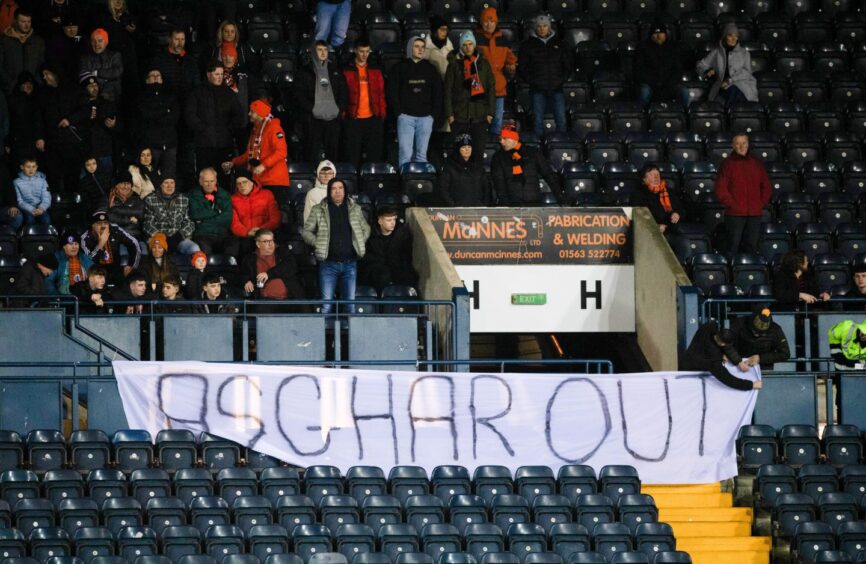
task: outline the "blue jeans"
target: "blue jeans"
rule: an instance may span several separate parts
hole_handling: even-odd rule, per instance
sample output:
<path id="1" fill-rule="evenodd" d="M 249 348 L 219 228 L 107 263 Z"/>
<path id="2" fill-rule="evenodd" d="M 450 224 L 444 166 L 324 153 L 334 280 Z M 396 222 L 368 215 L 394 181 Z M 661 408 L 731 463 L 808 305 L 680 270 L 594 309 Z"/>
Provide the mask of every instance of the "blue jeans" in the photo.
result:
<path id="1" fill-rule="evenodd" d="M 0 225 L 8 225 L 12 227 L 15 231 L 19 230 L 23 224 L 24 218 L 23 214 L 19 211 L 14 217 L 8 214 L 9 208 L 5 207 L 0 207 Z"/>
<path id="2" fill-rule="evenodd" d="M 500 134 L 503 123 L 503 119 L 505 102 L 505 97 L 496 97 L 495 102 L 495 108 L 493 120 L 489 128 L 489 133 L 494 136 L 498 136 Z"/>
<path id="3" fill-rule="evenodd" d="M 551 108 L 553 112 L 556 126 L 556 132 L 567 132 L 566 111 L 565 101 L 563 92 L 561 90 L 548 94 L 540 92 L 531 92 L 533 111 L 533 131 L 540 139 L 543 135 L 544 131 L 543 121 L 545 112 L 547 108 Z"/>
<path id="4" fill-rule="evenodd" d="M 324 0 L 319 0 L 317 4 L 316 13 L 315 39 L 327 41 L 335 48 L 339 47 L 344 43 L 349 25 L 351 10 L 351 0 L 344 0 L 339 3 L 331 3 Z"/>
<path id="5" fill-rule="evenodd" d="M 408 162 L 427 162 L 427 150 L 433 127 L 433 116 L 416 117 L 400 113 L 397 120 L 397 126 L 399 163 L 401 167 Z"/>
<path id="6" fill-rule="evenodd" d="M 638 84 L 638 102 L 645 108 L 651 104 L 653 96 L 653 88 L 649 84 L 643 83 Z M 680 103 L 684 109 L 688 109 L 689 101 L 688 90 L 684 88 L 678 88 L 672 99 Z"/>
<path id="7" fill-rule="evenodd" d="M 33 225 L 37 223 L 47 225 L 51 225 L 51 219 L 47 211 L 40 216 L 35 216 L 23 210 L 20 210 L 20 215 L 23 216 L 23 223 L 26 225 Z"/>
<path id="8" fill-rule="evenodd" d="M 357 261 L 332 261 L 326 260 L 319 263 L 319 281 L 322 300 L 333 300 L 338 285 L 341 300 L 355 300 L 355 295 L 357 272 Z M 333 304 L 325 303 L 322 307 L 322 314 L 330 314 L 333 310 Z M 354 305 L 348 305 L 347 313 L 354 313 Z"/>

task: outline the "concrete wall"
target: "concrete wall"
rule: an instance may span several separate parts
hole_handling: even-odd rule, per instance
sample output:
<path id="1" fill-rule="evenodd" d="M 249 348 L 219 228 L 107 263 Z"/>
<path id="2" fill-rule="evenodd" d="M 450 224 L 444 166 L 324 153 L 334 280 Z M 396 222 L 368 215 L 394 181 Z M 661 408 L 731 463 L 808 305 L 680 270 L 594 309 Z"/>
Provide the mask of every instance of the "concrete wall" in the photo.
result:
<path id="1" fill-rule="evenodd" d="M 677 370 L 677 285 L 691 286 L 691 282 L 667 242 L 660 232 L 658 226 L 646 208 L 633 208 L 633 226 L 635 269 L 635 304 L 636 328 L 639 345 L 653 370 L 658 371 Z"/>
<path id="2" fill-rule="evenodd" d="M 447 252 L 424 208 L 411 208 L 407 211 L 406 222 L 413 235 L 413 265 L 419 275 L 419 292 L 422 299 L 431 300 L 451 300 L 453 288 L 463 286 L 463 282 L 451 262 Z"/>

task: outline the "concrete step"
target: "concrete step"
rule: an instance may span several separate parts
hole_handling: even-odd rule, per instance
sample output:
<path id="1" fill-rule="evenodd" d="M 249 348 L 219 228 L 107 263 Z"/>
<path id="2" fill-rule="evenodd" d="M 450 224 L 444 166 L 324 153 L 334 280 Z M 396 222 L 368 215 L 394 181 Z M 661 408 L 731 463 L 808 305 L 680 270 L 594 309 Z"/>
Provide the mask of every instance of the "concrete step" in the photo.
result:
<path id="1" fill-rule="evenodd" d="M 770 553 L 765 551 L 688 551 L 692 558 L 693 564 L 770 564 Z"/>
<path id="2" fill-rule="evenodd" d="M 650 495 L 654 495 L 653 492 L 679 494 L 712 493 L 717 493 L 721 492 L 721 483 L 710 483 L 708 484 L 691 484 L 677 485 L 663 484 L 659 485 L 643 484 L 641 488 L 641 492 Z"/>
<path id="3" fill-rule="evenodd" d="M 656 492 L 655 494 L 651 494 L 658 508 L 716 508 L 721 507 L 730 508 L 733 504 L 733 495 L 729 492 L 711 492 L 686 494 L 667 492 Z"/>
<path id="4" fill-rule="evenodd" d="M 764 551 L 769 554 L 772 547 L 772 541 L 770 537 L 729 537 L 725 538 L 709 537 L 686 537 L 682 539 L 677 538 L 677 548 L 688 552 L 699 551 L 726 552 L 724 551 Z"/>
<path id="5" fill-rule="evenodd" d="M 674 530 L 675 536 L 678 540 L 691 537 L 749 537 L 751 534 L 751 522 L 688 522 L 666 521 Z"/>

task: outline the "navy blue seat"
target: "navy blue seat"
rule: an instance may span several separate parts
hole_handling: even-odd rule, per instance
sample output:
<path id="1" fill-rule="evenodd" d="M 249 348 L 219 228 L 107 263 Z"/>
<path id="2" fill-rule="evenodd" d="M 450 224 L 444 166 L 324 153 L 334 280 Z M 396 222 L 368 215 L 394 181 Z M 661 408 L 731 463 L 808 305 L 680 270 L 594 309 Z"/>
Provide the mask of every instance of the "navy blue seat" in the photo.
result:
<path id="1" fill-rule="evenodd" d="M 226 468 L 232 468 L 238 466 L 242 457 L 241 446 L 234 442 L 208 433 L 202 433 L 199 438 L 199 442 L 201 449 L 201 456 L 204 466 L 212 472 L 217 472 Z"/>
<path id="2" fill-rule="evenodd" d="M 858 464 L 853 464 L 840 468 L 839 473 L 842 491 L 849 492 L 859 499 L 866 493 L 866 466 Z"/>
<path id="3" fill-rule="evenodd" d="M 416 528 L 410 524 L 401 523 L 397 524 L 390 524 L 381 526 L 377 534 L 380 550 L 395 560 L 400 553 L 418 552 L 419 546 L 418 533 Z"/>
<path id="4" fill-rule="evenodd" d="M 653 523 L 641 523 L 636 527 L 634 536 L 635 540 L 635 549 L 651 556 L 655 555 L 661 552 L 672 551 L 676 550 L 676 541 L 672 527 L 666 523 L 651 522 Z"/>
<path id="5" fill-rule="evenodd" d="M 153 465 L 154 455 L 151 436 L 146 430 L 122 430 L 116 432 L 111 439 L 114 450 L 114 458 L 120 470 L 127 473 L 140 468 L 147 468 Z"/>
<path id="6" fill-rule="evenodd" d="M 63 500 L 83 497 L 84 493 L 84 480 L 80 473 L 74 470 L 52 470 L 45 473 L 42 480 L 44 496 L 56 506 Z"/>
<path id="7" fill-rule="evenodd" d="M 68 531 L 72 535 L 78 528 L 91 527 L 97 527 L 99 523 L 99 508 L 94 500 L 87 498 L 81 499 L 64 499 L 58 505 L 58 525 Z"/>
<path id="8" fill-rule="evenodd" d="M 618 520 L 628 526 L 633 535 L 639 525 L 658 521 L 658 510 L 652 497 L 645 494 L 622 494 L 618 499 L 617 504 Z"/>
<path id="9" fill-rule="evenodd" d="M 90 564 L 96 558 L 102 556 L 113 556 L 115 552 L 115 548 L 114 537 L 109 530 L 101 527 L 93 527 L 85 526 L 80 528 L 75 529 L 72 535 L 74 547 L 74 553 L 84 560 L 85 564 Z"/>
<path id="10" fill-rule="evenodd" d="M 109 466 L 111 459 L 110 448 L 111 444 L 109 438 L 103 431 L 97 429 L 93 430 L 83 430 L 75 431 L 70 435 L 69 444 L 71 463 L 76 470 L 86 471 Z"/>
<path id="11" fill-rule="evenodd" d="M 837 477 L 835 469 L 831 466 L 822 464 L 807 464 L 800 467 L 798 474 L 799 491 L 811 497 L 816 501 L 822 494 L 837 491 L 838 485 Z"/>
<path id="12" fill-rule="evenodd" d="M 54 528 L 56 523 L 53 505 L 47 499 L 29 499 L 25 498 L 17 502 L 13 507 L 13 516 L 16 528 L 20 530 L 23 534 L 28 535 L 36 528 Z"/>
<path id="13" fill-rule="evenodd" d="M 837 530 L 843 523 L 857 521 L 859 511 L 856 498 L 851 494 L 844 492 L 829 492 L 820 495 L 817 500 L 819 519 Z"/>
<path id="14" fill-rule="evenodd" d="M 387 493 L 387 484 L 383 470 L 381 468 L 373 466 L 353 466 L 347 471 L 346 476 L 347 489 L 349 494 L 356 498 L 359 503 L 363 503 L 364 499 L 369 496 L 380 496 Z"/>
<path id="15" fill-rule="evenodd" d="M 249 551 L 263 562 L 271 555 L 289 553 L 289 533 L 285 528 L 279 525 L 255 525 L 248 531 L 247 536 L 249 543 Z"/>
<path id="16" fill-rule="evenodd" d="M 342 495 L 327 495 L 320 499 L 319 506 L 320 522 L 326 526 L 332 531 L 336 531 L 339 526 L 345 524 L 360 523 L 360 515 L 358 503 L 353 497 Z"/>
<path id="17" fill-rule="evenodd" d="M 408 497 L 418 495 L 425 495 L 430 493 L 429 484 L 426 472 L 423 468 L 416 466 L 395 466 L 390 470 L 388 478 L 390 493 L 396 497 L 404 504 Z"/>
<path id="18" fill-rule="evenodd" d="M 605 555 L 594 551 L 587 551 L 585 552 L 575 552 L 570 555 L 567 560 L 567 564 L 608 564 L 608 560 Z"/>
<path id="19" fill-rule="evenodd" d="M 475 495 L 465 495 L 460 495 L 452 496 L 449 505 L 450 522 L 460 531 L 464 531 L 469 524 L 487 523 L 487 511 L 483 499 Z"/>
<path id="20" fill-rule="evenodd" d="M 87 476 L 87 487 L 90 497 L 100 506 L 105 499 L 112 497 L 122 497 L 127 495 L 127 483 L 123 472 L 119 470 L 107 469 L 92 469 Z"/>
<path id="21" fill-rule="evenodd" d="M 30 549 L 30 555 L 39 561 L 44 562 L 50 558 L 56 556 L 61 557 L 70 556 L 72 552 L 70 535 L 64 529 L 55 527 L 40 527 L 30 530 L 28 541 Z"/>
<path id="22" fill-rule="evenodd" d="M 518 468 L 515 474 L 515 479 L 517 486 L 517 493 L 525 497 L 530 504 L 536 495 L 556 494 L 556 483 L 553 472 L 549 467 L 543 466 L 523 466 Z"/>
<path id="23" fill-rule="evenodd" d="M 860 430 L 854 425 L 836 424 L 825 426 L 822 438 L 822 448 L 828 462 L 832 465 L 840 467 L 852 464 L 859 464 L 863 456 L 863 449 L 860 439 Z"/>
<path id="24" fill-rule="evenodd" d="M 590 535 L 586 527 L 578 523 L 559 523 L 551 527 L 548 532 L 551 549 L 567 560 L 573 553 L 589 551 L 591 547 Z"/>
<path id="25" fill-rule="evenodd" d="M 368 525 L 373 529 L 374 533 L 378 532 L 379 527 L 386 524 L 394 524 L 402 521 L 402 507 L 399 501 L 395 497 L 388 495 L 368 495 L 362 499 L 361 507 L 363 518 L 363 522 Z"/>
<path id="26" fill-rule="evenodd" d="M 275 503 L 278 498 L 282 496 L 286 496 L 297 495 L 301 493 L 300 479 L 299 474 L 297 469 L 284 467 L 273 467 L 271 468 L 266 468 L 261 472 L 260 479 L 262 494 Z"/>
<path id="27" fill-rule="evenodd" d="M 601 523 L 610 523 L 615 521 L 614 506 L 613 501 L 607 496 L 603 494 L 581 494 L 575 502 L 575 521 L 584 526 L 588 530 L 593 530 L 595 526 Z"/>
<path id="28" fill-rule="evenodd" d="M 633 545 L 632 538 L 627 526 L 621 523 L 601 523 L 595 526 L 592 533 L 593 545 L 594 550 L 611 558 L 614 554 L 633 550 Z"/>
<path id="29" fill-rule="evenodd" d="M 596 493 L 598 488 L 597 480 L 594 469 L 588 465 L 571 464 L 560 466 L 557 475 L 558 493 L 566 496 L 573 502 L 580 495 L 586 493 Z"/>
<path id="30" fill-rule="evenodd" d="M 246 536 L 254 526 L 261 525 L 271 525 L 274 521 L 272 507 L 270 502 L 265 496 L 241 496 L 234 498 L 231 508 L 232 523 L 237 526 L 243 531 Z"/>
<path id="31" fill-rule="evenodd" d="M 404 502 L 405 516 L 406 522 L 412 524 L 418 529 L 422 529 L 426 525 L 445 522 L 445 506 L 441 499 L 435 496 L 429 495 L 414 495 L 406 498 Z"/>
<path id="32" fill-rule="evenodd" d="M 788 464 L 794 466 L 800 466 L 804 464 L 813 464 L 817 463 L 820 455 L 820 444 L 818 438 L 817 430 L 813 426 L 807 425 L 785 425 L 779 432 L 779 437 L 781 448 L 781 453 L 784 461 Z"/>
<path id="33" fill-rule="evenodd" d="M 191 468 L 195 466 L 197 458 L 196 438 L 191 431 L 182 429 L 164 429 L 157 434 L 156 441 L 157 454 L 161 467 L 169 471 L 185 468 Z"/>
<path id="34" fill-rule="evenodd" d="M 0 471 L 17 469 L 23 466 L 25 455 L 25 445 L 23 440 L 18 432 L 3 430 L 0 433 Z"/>
<path id="35" fill-rule="evenodd" d="M 36 472 L 61 469 L 67 465 L 67 448 L 66 441 L 61 432 L 54 430 L 33 430 L 28 433 L 26 440 L 29 461 L 32 469 Z"/>
<path id="36" fill-rule="evenodd" d="M 544 553 L 547 548 L 547 542 L 545 530 L 541 525 L 533 523 L 516 523 L 507 527 L 506 532 L 506 537 L 509 550 L 515 554 L 520 555 L 522 559 L 526 562 L 526 558 L 531 554 L 537 554 Z M 554 553 L 558 559 L 562 557 Z"/>
<path id="37" fill-rule="evenodd" d="M 188 524 L 186 505 L 180 498 L 174 497 L 155 497 L 146 501 L 145 506 L 146 523 L 160 536 L 166 528 L 172 526 L 180 526 Z"/>
<path id="38" fill-rule="evenodd" d="M 494 497 L 490 503 L 490 514 L 492 522 L 504 530 L 508 529 L 509 526 L 516 523 L 527 523 L 531 521 L 529 505 L 523 496 L 512 494 L 502 494 Z"/>
<path id="39" fill-rule="evenodd" d="M 477 467 L 473 475 L 473 481 L 475 488 L 476 494 L 481 496 L 488 504 L 495 495 L 513 493 L 514 487 L 510 471 L 505 466 L 484 465 Z"/>
<path id="40" fill-rule="evenodd" d="M 472 523 L 467 525 L 463 533 L 465 550 L 479 560 L 485 553 L 498 552 L 505 550 L 505 545 L 503 531 L 497 526 L 491 523 Z"/>
<path id="41" fill-rule="evenodd" d="M 240 528 L 232 525 L 215 525 L 208 528 L 204 535 L 204 549 L 205 553 L 221 561 L 227 556 L 233 554 L 243 554 L 245 550 L 244 534 Z"/>
<path id="42" fill-rule="evenodd" d="M 200 555 L 202 550 L 201 543 L 201 533 L 196 527 L 190 526 L 171 526 L 164 529 L 162 534 L 159 538 L 160 553 L 170 558 L 175 562 L 186 556 Z"/>
<path id="43" fill-rule="evenodd" d="M 859 555 L 862 554 L 863 548 L 866 544 L 866 522 L 860 521 L 841 523 L 836 530 L 837 548 L 843 550 L 850 555 L 854 555 L 859 560 Z"/>
<path id="44" fill-rule="evenodd" d="M 431 524 L 423 527 L 420 533 L 422 550 L 437 561 L 441 554 L 460 551 L 461 547 L 461 540 L 460 533 L 457 528 L 450 524 Z"/>
<path id="45" fill-rule="evenodd" d="M 258 493 L 258 480 L 255 471 L 249 468 L 230 468 L 222 468 L 218 473 L 216 479 L 217 483 L 216 492 L 227 501 L 231 505 L 237 497 L 255 495 Z"/>
<path id="46" fill-rule="evenodd" d="M 212 474 L 206 470 L 201 468 L 181 468 L 175 472 L 173 480 L 173 487 L 175 495 L 181 499 L 189 506 L 198 497 L 214 495 L 214 488 Z"/>
<path id="47" fill-rule="evenodd" d="M 431 475 L 432 493 L 440 498 L 447 504 L 452 496 L 471 493 L 471 481 L 468 471 L 465 467 L 452 465 L 445 465 L 434 468 Z"/>
<path id="48" fill-rule="evenodd" d="M 814 502 L 811 497 L 805 494 L 795 493 L 786 493 L 778 496 L 775 500 L 773 508 L 773 521 L 776 525 L 780 533 L 789 537 L 794 534 L 794 530 L 799 524 L 815 520 L 817 512 Z"/>
<path id="49" fill-rule="evenodd" d="M 797 487 L 795 477 L 794 469 L 788 465 L 782 464 L 765 464 L 758 468 L 756 475 L 756 479 L 753 486 L 755 495 L 760 506 L 770 508 L 774 506 L 776 498 L 783 494 L 797 492 Z"/>
<path id="50" fill-rule="evenodd" d="M 831 550 L 835 549 L 835 538 L 832 530 L 826 523 L 820 522 L 802 522 L 797 525 L 793 534 L 792 548 L 796 550 L 803 561 L 809 562 L 813 562 L 817 553 L 826 550 Z"/>
<path id="51" fill-rule="evenodd" d="M 198 529 L 203 534 L 211 527 L 219 525 L 230 525 L 229 507 L 225 500 L 219 497 L 206 495 L 193 498 L 189 506 L 189 515 L 190 523 Z"/>
<path id="52" fill-rule="evenodd" d="M 158 497 L 166 497 L 170 496 L 172 491 L 171 480 L 167 472 L 164 470 L 156 468 L 149 468 L 135 470 L 131 473 L 129 481 L 129 487 L 131 495 L 135 498 L 143 505 L 150 499 Z"/>
<path id="53" fill-rule="evenodd" d="M 371 552 L 375 552 L 375 538 L 373 530 L 368 525 L 353 523 L 339 525 L 335 533 L 335 538 L 336 550 L 345 556 L 347 560 L 352 558 L 357 554 Z"/>
<path id="54" fill-rule="evenodd" d="M 134 560 L 143 556 L 152 556 L 157 555 L 157 536 L 154 530 L 147 527 L 135 526 L 121 528 L 116 535 L 117 547 L 119 555 L 130 560 Z"/>
<path id="55" fill-rule="evenodd" d="M 775 430 L 771 426 L 765 425 L 745 425 L 739 429 L 737 441 L 737 451 L 741 459 L 740 463 L 743 469 L 753 471 L 762 465 L 775 463 L 778 456 L 778 447 Z"/>
<path id="56" fill-rule="evenodd" d="M 571 503 L 569 499 L 562 495 L 552 494 L 550 495 L 540 495 L 535 497 L 532 504 L 532 521 L 541 524 L 545 529 L 549 533 L 556 524 L 570 523 L 572 519 Z"/>

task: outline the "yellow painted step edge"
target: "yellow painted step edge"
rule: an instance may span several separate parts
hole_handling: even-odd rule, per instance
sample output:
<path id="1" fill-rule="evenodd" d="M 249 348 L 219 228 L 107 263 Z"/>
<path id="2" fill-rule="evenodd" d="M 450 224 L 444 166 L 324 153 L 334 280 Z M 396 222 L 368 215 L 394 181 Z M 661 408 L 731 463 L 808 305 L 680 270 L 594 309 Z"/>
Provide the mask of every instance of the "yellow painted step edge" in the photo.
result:
<path id="1" fill-rule="evenodd" d="M 735 551 L 727 552 L 705 551 L 689 551 L 693 564 L 729 564 L 733 563 L 740 564 L 769 564 L 770 560 L 769 552 L 757 551 Z"/>
<path id="2" fill-rule="evenodd" d="M 772 542 L 770 537 L 743 537 L 725 538 L 703 537 L 686 537 L 682 539 L 677 539 L 677 549 L 690 552 L 694 550 L 733 551 L 742 550 L 764 550 L 769 551 L 772 547 Z"/>
<path id="3" fill-rule="evenodd" d="M 680 494 L 703 493 L 717 493 L 721 492 L 721 483 L 711 483 L 709 484 L 695 484 L 673 485 L 661 484 L 663 485 L 655 485 L 643 484 L 641 488 L 641 493 L 652 495 L 651 492 L 656 491 L 660 493 Z"/>
<path id="4" fill-rule="evenodd" d="M 690 522 L 744 522 L 751 523 L 753 520 L 753 509 L 744 507 L 704 508 L 694 508 L 690 507 L 678 508 L 667 507 L 659 509 L 659 520 L 665 522 L 673 521 Z"/>

